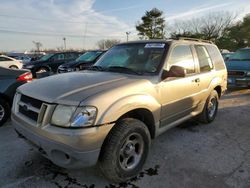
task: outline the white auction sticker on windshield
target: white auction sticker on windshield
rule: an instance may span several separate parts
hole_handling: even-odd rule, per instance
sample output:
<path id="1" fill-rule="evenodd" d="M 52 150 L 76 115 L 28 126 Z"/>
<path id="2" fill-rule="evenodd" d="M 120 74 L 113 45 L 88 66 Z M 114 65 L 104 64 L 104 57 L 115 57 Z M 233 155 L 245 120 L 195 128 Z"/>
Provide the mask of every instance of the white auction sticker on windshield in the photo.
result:
<path id="1" fill-rule="evenodd" d="M 165 46 L 165 44 L 163 43 L 147 43 L 145 46 L 145 48 L 164 48 Z"/>

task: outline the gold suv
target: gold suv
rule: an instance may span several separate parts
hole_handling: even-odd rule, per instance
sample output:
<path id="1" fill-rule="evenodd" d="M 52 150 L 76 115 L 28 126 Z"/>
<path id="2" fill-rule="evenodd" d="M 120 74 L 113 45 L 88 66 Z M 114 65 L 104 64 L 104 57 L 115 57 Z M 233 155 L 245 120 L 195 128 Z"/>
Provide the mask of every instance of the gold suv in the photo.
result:
<path id="1" fill-rule="evenodd" d="M 113 182 L 122 182 L 134 176 L 141 171 L 149 151 L 151 140 L 167 130 L 191 118 L 198 117 L 203 123 L 210 123 L 215 119 L 217 112 L 219 99 L 226 89 L 227 83 L 227 73 L 223 59 L 216 45 L 210 42 L 193 39 L 178 39 L 174 40 L 160 40 L 138 41 L 119 44 L 113 47 L 104 54 L 89 70 L 52 76 L 29 83 L 18 88 L 12 110 L 12 121 L 16 131 L 34 146 L 39 148 L 40 153 L 57 165 L 68 168 L 77 168 L 98 163 L 105 176 Z"/>

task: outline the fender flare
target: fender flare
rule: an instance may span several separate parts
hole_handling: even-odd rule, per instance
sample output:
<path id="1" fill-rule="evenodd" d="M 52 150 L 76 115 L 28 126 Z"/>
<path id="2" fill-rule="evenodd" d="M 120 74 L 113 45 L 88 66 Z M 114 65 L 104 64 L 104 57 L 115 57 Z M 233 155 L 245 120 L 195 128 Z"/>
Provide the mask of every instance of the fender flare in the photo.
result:
<path id="1" fill-rule="evenodd" d="M 136 94 L 138 95 L 133 95 L 127 96 L 118 100 L 117 100 L 109 106 L 106 107 L 97 120 L 97 124 L 103 124 L 117 121 L 121 116 L 133 110 L 140 109 L 145 109 L 151 112 L 153 115 L 155 122 L 159 121 L 160 118 L 161 106 L 157 100 L 151 96 L 150 95 Z"/>

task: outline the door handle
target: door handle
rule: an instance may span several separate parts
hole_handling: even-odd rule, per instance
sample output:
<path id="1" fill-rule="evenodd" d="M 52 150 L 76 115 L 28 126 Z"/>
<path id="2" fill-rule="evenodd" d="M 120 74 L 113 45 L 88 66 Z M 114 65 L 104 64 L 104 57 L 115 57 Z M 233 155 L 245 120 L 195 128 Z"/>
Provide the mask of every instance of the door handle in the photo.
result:
<path id="1" fill-rule="evenodd" d="M 194 82 L 199 83 L 200 82 L 200 78 L 197 78 L 191 81 Z"/>

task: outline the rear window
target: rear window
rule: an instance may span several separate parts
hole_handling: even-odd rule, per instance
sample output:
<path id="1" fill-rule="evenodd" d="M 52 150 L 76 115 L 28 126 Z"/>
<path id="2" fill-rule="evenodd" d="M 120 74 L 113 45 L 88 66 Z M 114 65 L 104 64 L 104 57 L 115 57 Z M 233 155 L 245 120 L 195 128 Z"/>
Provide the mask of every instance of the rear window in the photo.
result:
<path id="1" fill-rule="evenodd" d="M 222 70 L 226 69 L 225 66 L 223 58 L 220 52 L 216 46 L 211 45 L 207 45 L 206 47 L 211 58 L 213 62 L 214 66 L 216 70 Z"/>

